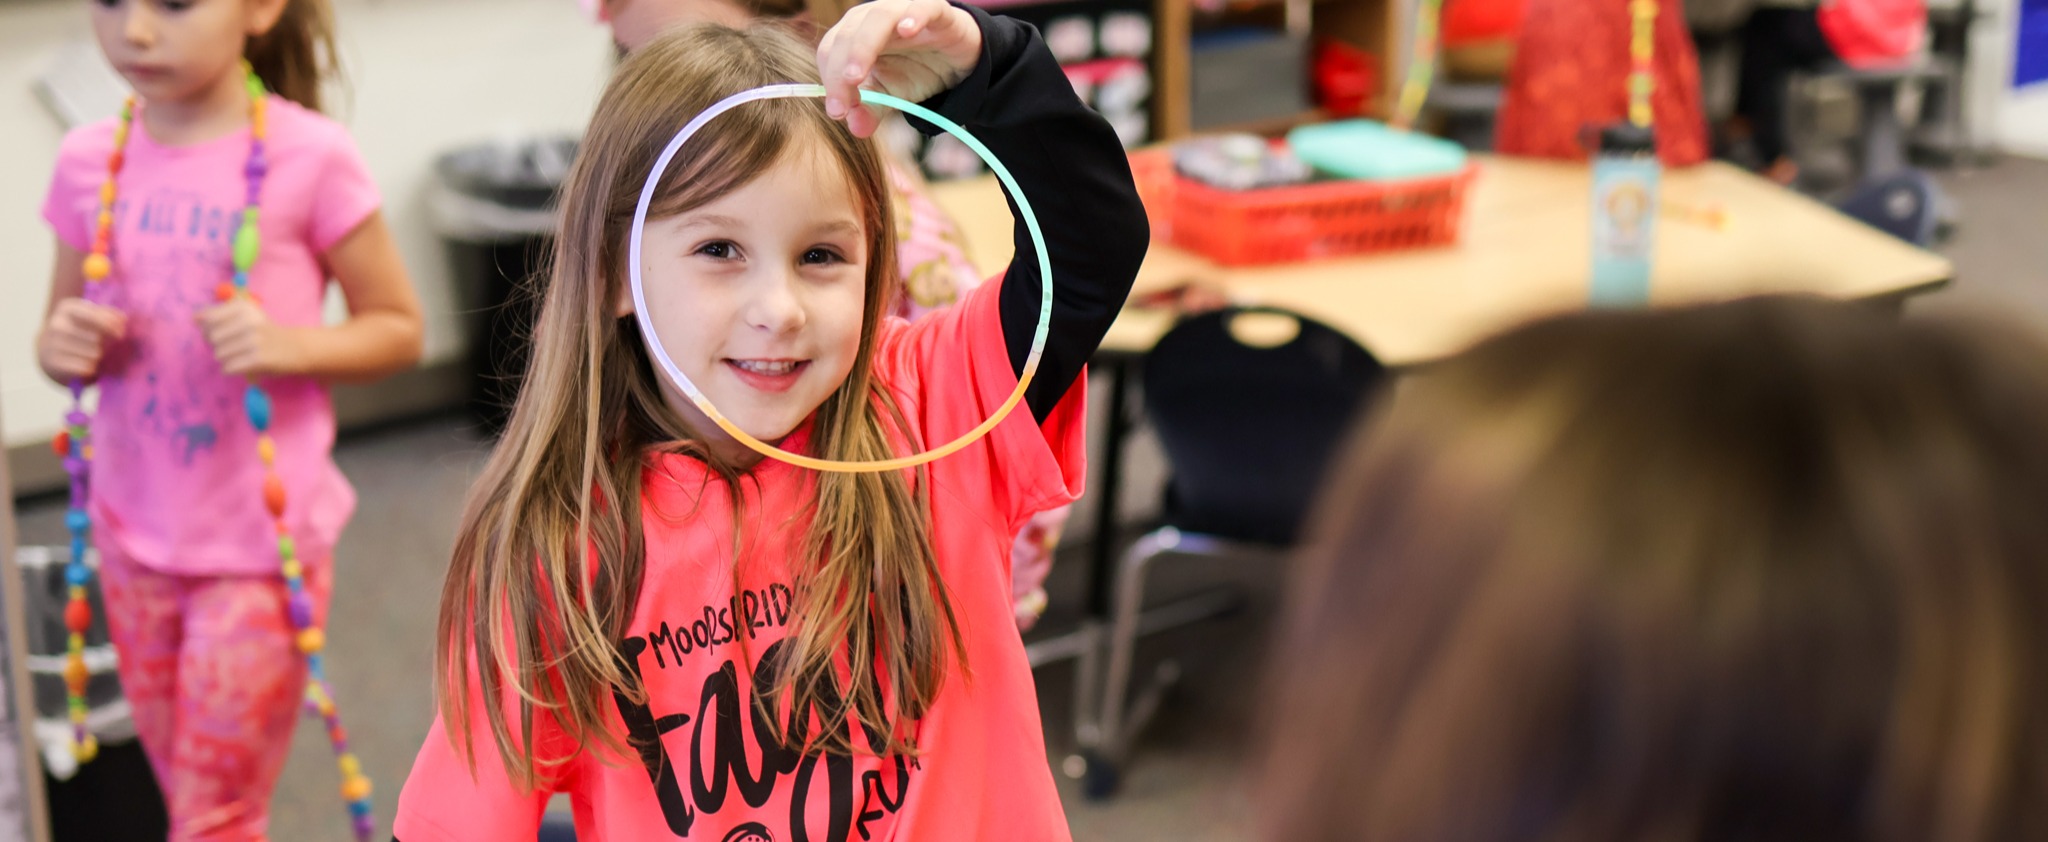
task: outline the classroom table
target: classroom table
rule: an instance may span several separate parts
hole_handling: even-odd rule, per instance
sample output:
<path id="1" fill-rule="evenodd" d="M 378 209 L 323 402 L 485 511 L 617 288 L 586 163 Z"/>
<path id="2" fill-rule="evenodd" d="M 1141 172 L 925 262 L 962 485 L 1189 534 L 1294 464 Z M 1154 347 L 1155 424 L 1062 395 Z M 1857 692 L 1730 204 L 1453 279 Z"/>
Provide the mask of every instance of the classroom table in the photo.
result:
<path id="1" fill-rule="evenodd" d="M 1459 240 L 1452 246 L 1259 267 L 1226 267 L 1155 239 L 1137 279 L 1132 301 L 1190 283 L 1213 286 L 1238 303 L 1281 307 L 1322 321 L 1354 338 L 1392 368 L 1404 369 L 1449 356 L 1485 337 L 1526 321 L 1588 306 L 1590 172 L 1583 164 L 1480 155 L 1480 172 L 1470 190 Z M 1953 275 L 1950 261 L 1850 219 L 1825 205 L 1723 163 L 1713 162 L 1664 173 L 1662 190 L 1667 209 L 1658 224 L 1651 297 L 1653 306 L 1719 300 L 1764 293 L 1798 293 L 1900 306 L 1906 298 L 1943 287 Z M 1108 614 L 1124 441 L 1130 426 L 1129 387 L 1133 365 L 1172 325 L 1175 315 L 1167 309 L 1128 304 L 1104 341 L 1095 366 L 1110 369 L 1109 426 L 1095 464 L 1101 476 L 1085 621 L 1098 622 Z M 972 260 L 986 277 L 1002 270 L 1012 256 L 1011 220 L 998 183 L 986 177 L 932 185 L 933 198 L 959 222 Z M 1067 657 L 1088 643 L 1087 635 L 1045 651 Z M 1718 227 L 1701 218 L 1717 210 L 1723 221 Z"/>
<path id="2" fill-rule="evenodd" d="M 1133 299 L 1186 283 L 1213 284 L 1241 303 L 1276 306 L 1318 319 L 1352 336 L 1392 368 L 1401 368 L 1447 356 L 1490 334 L 1525 321 L 1586 306 L 1589 257 L 1590 172 L 1584 165 L 1486 156 L 1467 200 L 1465 225 L 1455 246 L 1259 267 L 1224 267 L 1156 239 L 1138 276 Z M 1692 212 L 1660 217 L 1653 274 L 1652 304 L 1696 302 L 1775 292 L 1894 302 L 1944 286 L 1953 271 L 1947 259 L 1890 237 L 1813 200 L 1717 161 L 1665 174 L 1662 188 L 1666 202 Z M 974 264 L 987 276 L 1000 271 L 1012 255 L 1011 222 L 997 183 L 985 178 L 933 184 L 934 199 L 960 223 Z M 1127 308 L 1103 342 L 1107 352 L 1143 353 L 1172 325 L 1173 314 L 1163 309 Z M 1716 207 L 1726 218 L 1720 230 L 1691 216 Z"/>

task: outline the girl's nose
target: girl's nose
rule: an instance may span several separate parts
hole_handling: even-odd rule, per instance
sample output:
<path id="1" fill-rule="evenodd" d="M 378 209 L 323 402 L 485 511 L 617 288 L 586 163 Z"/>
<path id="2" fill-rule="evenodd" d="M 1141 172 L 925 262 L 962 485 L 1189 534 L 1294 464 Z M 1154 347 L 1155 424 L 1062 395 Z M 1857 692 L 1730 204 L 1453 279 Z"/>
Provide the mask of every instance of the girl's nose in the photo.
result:
<path id="1" fill-rule="evenodd" d="M 788 333 L 801 328 L 807 320 L 804 302 L 796 286 L 798 280 L 791 269 L 764 270 L 764 276 L 756 287 L 756 294 L 750 298 L 744 315 L 749 325 L 755 328 L 777 334 Z"/>
<path id="2" fill-rule="evenodd" d="M 131 44 L 138 47 L 146 47 L 153 46 L 156 34 L 155 12 L 150 9 L 147 2 L 128 2 L 121 4 L 120 11 L 114 12 L 123 16 L 123 36 Z"/>

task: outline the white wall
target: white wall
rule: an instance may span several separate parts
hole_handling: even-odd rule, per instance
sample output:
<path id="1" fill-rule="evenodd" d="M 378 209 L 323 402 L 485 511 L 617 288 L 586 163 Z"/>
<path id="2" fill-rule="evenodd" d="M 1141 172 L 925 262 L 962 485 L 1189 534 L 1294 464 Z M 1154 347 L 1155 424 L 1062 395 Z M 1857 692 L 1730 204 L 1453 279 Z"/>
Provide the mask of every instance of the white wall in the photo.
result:
<path id="1" fill-rule="evenodd" d="M 1973 131 L 2005 152 L 2048 158 L 2048 82 L 2017 90 L 2012 86 L 2020 0 L 1991 0 L 1979 3 L 1980 21 L 1973 31 L 1969 112 L 1977 117 L 1971 123 Z"/>
<path id="2" fill-rule="evenodd" d="M 596 100 L 611 62 L 606 31 L 582 18 L 573 0 L 334 0 L 350 94 L 329 109 L 351 128 L 385 196 L 385 212 L 428 309 L 427 360 L 446 360 L 461 351 L 455 302 L 444 255 L 428 224 L 423 195 L 433 155 L 448 147 L 525 131 L 579 131 Z M 33 94 L 34 81 L 66 42 L 90 37 L 87 5 L 76 0 L 8 0 L 0 3 L 0 409 L 8 447 L 43 439 L 55 430 L 66 400 L 36 369 L 31 342 L 46 301 L 53 240 L 38 212 L 63 129 Z"/>

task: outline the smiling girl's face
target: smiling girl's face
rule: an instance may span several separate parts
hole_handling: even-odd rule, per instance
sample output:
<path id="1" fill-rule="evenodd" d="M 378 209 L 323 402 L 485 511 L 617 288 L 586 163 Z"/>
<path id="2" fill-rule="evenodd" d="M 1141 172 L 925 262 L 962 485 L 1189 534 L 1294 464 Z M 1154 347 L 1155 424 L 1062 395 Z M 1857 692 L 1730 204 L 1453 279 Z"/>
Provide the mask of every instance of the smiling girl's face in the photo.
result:
<path id="1" fill-rule="evenodd" d="M 741 430 L 764 441 L 775 442 L 799 427 L 847 378 L 859 354 L 866 291 L 869 236 L 847 173 L 819 139 L 792 138 L 775 164 L 748 183 L 703 206 L 646 224 L 642 268 L 648 316 L 671 358 L 721 413 Z M 732 455 L 748 454 L 663 377 L 664 395 L 710 446 Z"/>

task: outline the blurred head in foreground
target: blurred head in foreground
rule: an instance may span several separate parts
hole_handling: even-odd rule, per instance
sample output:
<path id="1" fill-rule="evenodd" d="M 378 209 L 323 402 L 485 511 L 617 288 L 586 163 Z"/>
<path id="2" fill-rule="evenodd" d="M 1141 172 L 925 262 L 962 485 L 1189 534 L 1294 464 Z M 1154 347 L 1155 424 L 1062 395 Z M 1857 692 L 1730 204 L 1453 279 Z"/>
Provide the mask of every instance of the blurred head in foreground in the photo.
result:
<path id="1" fill-rule="evenodd" d="M 1268 840 L 1387 842 L 1996 842 L 2048 839 L 2048 372 L 2048 346 L 2019 331 L 1990 325 L 1899 320 L 1858 306 L 1790 299 L 1756 299 L 1689 310 L 1578 315 L 1519 329 L 1410 380 L 1362 434 L 1329 489 L 1283 621 L 1262 795 Z"/>

